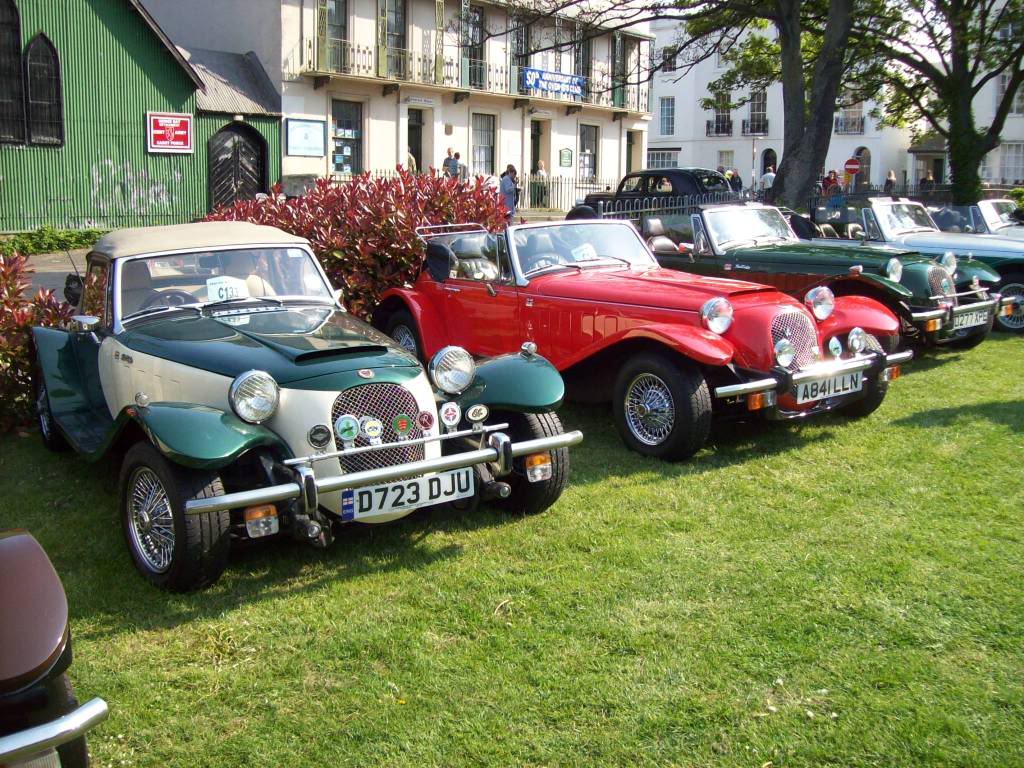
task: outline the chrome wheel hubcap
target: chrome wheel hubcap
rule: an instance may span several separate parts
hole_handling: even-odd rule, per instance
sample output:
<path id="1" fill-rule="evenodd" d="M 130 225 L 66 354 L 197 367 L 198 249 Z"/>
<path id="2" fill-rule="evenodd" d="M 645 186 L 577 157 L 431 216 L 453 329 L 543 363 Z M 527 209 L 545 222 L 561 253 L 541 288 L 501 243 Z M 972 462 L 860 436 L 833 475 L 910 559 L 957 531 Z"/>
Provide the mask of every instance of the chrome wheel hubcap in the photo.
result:
<path id="1" fill-rule="evenodd" d="M 48 399 L 45 384 L 41 383 L 38 390 L 36 403 L 38 418 L 40 429 L 45 439 L 49 439 L 51 435 L 51 418 Z"/>
<path id="2" fill-rule="evenodd" d="M 166 492 L 159 478 L 154 471 L 147 467 L 139 467 L 132 474 L 128 484 L 128 500 L 131 538 L 136 551 L 151 570 L 162 574 L 169 568 L 172 560 L 175 541 L 171 506 Z"/>
<path id="3" fill-rule="evenodd" d="M 413 355 L 417 355 L 417 349 L 415 337 L 411 330 L 407 326 L 399 325 L 392 330 L 392 338 L 404 349 Z"/>
<path id="4" fill-rule="evenodd" d="M 625 417 L 628 428 L 635 438 L 646 445 L 655 446 L 665 441 L 672 431 L 675 420 L 675 407 L 669 388 L 661 378 L 649 373 L 642 373 L 635 377 L 627 387 L 625 398 Z"/>
<path id="5" fill-rule="evenodd" d="M 998 318 L 1000 324 L 1006 328 L 1017 330 L 1024 328 L 1024 284 L 1016 283 L 1009 283 L 1000 287 L 1000 291 L 1003 296 L 1016 296 L 1019 300 L 1012 305 L 1012 314 L 1009 316 L 1003 316 Z"/>

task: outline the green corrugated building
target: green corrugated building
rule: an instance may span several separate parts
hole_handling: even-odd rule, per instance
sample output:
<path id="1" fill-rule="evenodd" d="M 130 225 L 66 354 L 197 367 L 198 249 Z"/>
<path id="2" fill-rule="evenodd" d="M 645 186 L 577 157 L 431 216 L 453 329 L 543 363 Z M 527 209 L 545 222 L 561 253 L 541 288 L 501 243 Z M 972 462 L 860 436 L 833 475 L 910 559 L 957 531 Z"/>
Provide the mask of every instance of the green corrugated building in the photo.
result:
<path id="1" fill-rule="evenodd" d="M 280 178 L 280 99 L 255 56 L 176 48 L 138 0 L 0 0 L 0 231 L 27 230 L 43 225 L 72 228 L 91 226 L 107 228 L 188 221 L 204 215 L 213 205 L 265 191 Z"/>

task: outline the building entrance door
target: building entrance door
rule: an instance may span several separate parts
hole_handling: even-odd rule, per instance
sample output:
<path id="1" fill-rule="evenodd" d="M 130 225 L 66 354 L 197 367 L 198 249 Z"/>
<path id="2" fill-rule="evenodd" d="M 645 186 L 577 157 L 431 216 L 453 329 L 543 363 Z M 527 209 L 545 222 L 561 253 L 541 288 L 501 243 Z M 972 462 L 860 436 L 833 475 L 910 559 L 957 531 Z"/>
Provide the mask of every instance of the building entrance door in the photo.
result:
<path id="1" fill-rule="evenodd" d="M 424 171 L 423 158 L 423 127 L 424 123 L 423 110 L 410 108 L 408 111 L 408 152 L 412 157 L 415 164 L 415 171 L 420 172 Z"/>
<path id="2" fill-rule="evenodd" d="M 251 199 L 264 190 L 266 159 L 266 148 L 262 139 L 256 132 L 244 125 L 229 125 L 217 132 L 208 142 L 208 173 L 211 208 L 229 204 L 240 199 Z"/>

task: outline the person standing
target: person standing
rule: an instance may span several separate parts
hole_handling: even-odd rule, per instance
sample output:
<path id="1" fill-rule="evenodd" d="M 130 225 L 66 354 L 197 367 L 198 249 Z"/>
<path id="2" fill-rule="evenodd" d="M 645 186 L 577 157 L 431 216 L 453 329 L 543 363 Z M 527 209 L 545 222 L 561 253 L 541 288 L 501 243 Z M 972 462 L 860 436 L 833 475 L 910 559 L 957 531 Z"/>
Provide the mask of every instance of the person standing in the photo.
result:
<path id="1" fill-rule="evenodd" d="M 839 185 L 838 175 L 836 170 L 830 170 L 822 182 L 822 191 L 824 195 L 829 195 L 832 187 Z"/>
<path id="2" fill-rule="evenodd" d="M 499 194 L 508 212 L 507 216 L 510 221 L 513 218 L 516 208 L 518 190 L 517 187 L 517 171 L 513 165 L 509 164 L 506 169 L 505 173 L 501 176 L 499 187 Z"/>
<path id="3" fill-rule="evenodd" d="M 772 188 L 776 175 L 772 166 L 768 166 L 761 178 L 761 188 L 763 192 L 766 192 Z"/>
<path id="4" fill-rule="evenodd" d="M 459 179 L 464 180 L 468 178 L 468 169 L 466 165 L 461 162 L 461 157 L 459 152 L 454 152 L 455 174 Z"/>
<path id="5" fill-rule="evenodd" d="M 442 163 L 442 169 L 445 175 L 450 178 L 454 178 L 458 176 L 459 170 L 458 166 L 457 153 L 454 157 L 452 147 L 447 147 L 447 156 Z"/>
<path id="6" fill-rule="evenodd" d="M 928 171 L 927 175 L 920 183 L 920 188 L 922 192 L 926 191 L 930 191 L 934 189 L 935 185 L 935 181 L 934 176 L 932 171 Z"/>
<path id="7" fill-rule="evenodd" d="M 895 170 L 889 170 L 883 187 L 884 194 L 889 195 L 893 194 L 895 192 L 896 182 L 896 175 Z"/>
<path id="8" fill-rule="evenodd" d="M 548 208 L 548 175 L 545 164 L 543 160 L 538 160 L 535 175 L 536 179 L 531 186 L 533 191 L 530 204 L 534 207 Z"/>
<path id="9" fill-rule="evenodd" d="M 413 174 L 417 173 L 417 165 L 415 157 L 411 151 L 411 147 L 407 147 L 407 170 Z"/>
<path id="10" fill-rule="evenodd" d="M 742 191 L 743 187 L 742 179 L 737 168 L 733 168 L 731 171 L 731 175 L 729 178 L 729 183 L 733 192 L 738 193 Z"/>

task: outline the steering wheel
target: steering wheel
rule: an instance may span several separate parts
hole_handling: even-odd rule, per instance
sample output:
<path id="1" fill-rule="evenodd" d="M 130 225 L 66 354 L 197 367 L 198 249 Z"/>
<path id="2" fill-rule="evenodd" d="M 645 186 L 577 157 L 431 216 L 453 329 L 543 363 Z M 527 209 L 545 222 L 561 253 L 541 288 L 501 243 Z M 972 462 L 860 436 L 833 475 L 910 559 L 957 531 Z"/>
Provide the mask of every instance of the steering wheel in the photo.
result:
<path id="1" fill-rule="evenodd" d="M 169 307 L 180 306 L 195 302 L 196 298 L 188 292 L 178 289 L 170 289 L 156 293 L 145 301 L 139 309 L 144 309 L 153 306 L 161 302 Z"/>

